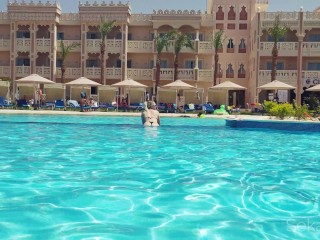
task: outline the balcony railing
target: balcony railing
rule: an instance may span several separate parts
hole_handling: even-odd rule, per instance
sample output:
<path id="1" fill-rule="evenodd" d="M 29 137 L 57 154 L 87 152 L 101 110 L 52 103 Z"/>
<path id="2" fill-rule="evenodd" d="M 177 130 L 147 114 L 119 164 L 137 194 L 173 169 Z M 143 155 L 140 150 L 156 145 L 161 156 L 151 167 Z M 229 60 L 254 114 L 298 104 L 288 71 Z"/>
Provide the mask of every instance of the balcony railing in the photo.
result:
<path id="1" fill-rule="evenodd" d="M 200 69 L 199 72 L 199 79 L 197 80 L 202 81 L 209 81 L 207 82 L 213 81 L 213 70 L 211 69 Z"/>
<path id="2" fill-rule="evenodd" d="M 199 53 L 203 53 L 204 55 L 204 53 L 211 54 L 214 52 L 214 48 L 212 44 L 212 42 L 204 42 L 200 41 L 199 44 Z"/>
<path id="3" fill-rule="evenodd" d="M 280 81 L 294 86 L 296 85 L 297 77 L 298 74 L 297 70 L 277 70 L 276 75 L 276 79 Z M 261 70 L 259 71 L 258 86 L 259 86 L 267 83 L 271 81 L 271 70 Z"/>
<path id="4" fill-rule="evenodd" d="M 122 77 L 121 68 L 106 68 L 105 72 L 107 80 L 108 79 L 122 79 Z"/>
<path id="5" fill-rule="evenodd" d="M 36 69 L 36 74 L 40 75 L 41 76 L 46 78 L 50 78 L 50 67 L 44 66 L 37 66 Z"/>
<path id="6" fill-rule="evenodd" d="M 153 41 L 128 41 L 128 52 L 148 53 L 152 53 L 153 51 Z"/>
<path id="7" fill-rule="evenodd" d="M 36 45 L 37 51 L 42 52 L 50 52 L 51 45 L 51 41 L 52 40 L 43 38 L 41 39 L 36 39 Z"/>
<path id="8" fill-rule="evenodd" d="M 81 68 L 66 68 L 65 75 L 64 77 L 70 79 L 75 79 L 81 77 Z M 57 77 L 61 77 L 61 68 L 57 68 L 57 72 L 56 70 Z"/>
<path id="9" fill-rule="evenodd" d="M 5 50 L 9 50 L 10 48 L 10 39 L 2 39 L 4 38 L 0 39 L 0 50 L 4 51 Z"/>
<path id="10" fill-rule="evenodd" d="M 76 48 L 72 49 L 71 53 L 72 52 L 76 52 L 81 51 L 81 40 L 63 40 L 62 39 L 64 46 L 68 46 L 74 43 L 76 43 L 79 45 Z M 58 40 L 57 44 L 58 46 L 57 51 L 60 52 L 61 50 L 61 40 Z"/>
<path id="11" fill-rule="evenodd" d="M 194 69 L 178 69 L 178 79 L 185 80 L 194 80 Z"/>
<path id="12" fill-rule="evenodd" d="M 106 52 L 111 53 L 120 53 L 122 49 L 121 50 L 122 44 L 122 40 L 118 40 L 114 39 L 115 40 L 106 40 Z M 100 52 L 101 39 L 87 39 L 87 50 L 90 52 Z"/>
<path id="13" fill-rule="evenodd" d="M 105 78 L 110 79 L 121 79 L 122 74 L 121 73 L 121 68 L 106 68 L 105 71 Z M 96 78 L 100 79 L 100 74 L 101 72 L 100 67 L 87 67 L 86 70 L 86 77 L 91 78 L 98 79 Z"/>
<path id="14" fill-rule="evenodd" d="M 0 66 L 0 76 L 3 77 L 10 77 L 10 66 Z"/>
<path id="15" fill-rule="evenodd" d="M 170 68 L 161 68 L 160 73 L 160 79 L 163 80 L 173 80 L 174 78 L 174 69 Z"/>
<path id="16" fill-rule="evenodd" d="M 279 55 L 290 56 L 294 55 L 295 56 L 297 55 L 298 49 L 298 43 L 296 42 L 279 42 L 277 45 L 279 51 Z M 272 51 L 274 43 L 272 42 L 261 42 L 260 45 L 260 55 L 264 55 L 271 56 Z"/>
<path id="17" fill-rule="evenodd" d="M 16 40 L 16 50 L 18 51 L 25 52 L 29 52 L 31 47 L 31 40 L 27 38 L 19 38 L 17 39 Z"/>
<path id="18" fill-rule="evenodd" d="M 319 56 L 320 50 L 320 42 L 303 42 L 302 45 L 303 52 L 303 56 Z"/>
<path id="19" fill-rule="evenodd" d="M 127 75 L 128 73 L 128 78 L 131 78 L 137 80 L 152 80 L 153 78 L 153 69 L 128 69 Z"/>
<path id="20" fill-rule="evenodd" d="M 17 66 L 16 69 L 16 77 L 24 77 L 28 75 L 30 75 L 30 68 L 32 67 L 28 66 Z"/>

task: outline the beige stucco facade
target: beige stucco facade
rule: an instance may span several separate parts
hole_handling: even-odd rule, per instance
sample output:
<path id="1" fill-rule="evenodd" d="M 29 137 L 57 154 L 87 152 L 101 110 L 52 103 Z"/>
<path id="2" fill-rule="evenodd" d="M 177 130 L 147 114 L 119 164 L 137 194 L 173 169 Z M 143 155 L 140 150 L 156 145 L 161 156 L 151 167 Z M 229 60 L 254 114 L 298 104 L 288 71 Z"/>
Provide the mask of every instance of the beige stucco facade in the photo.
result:
<path id="1" fill-rule="evenodd" d="M 147 92 L 154 92 L 155 80 L 155 66 L 156 54 L 153 36 L 175 29 L 192 36 L 195 50 L 183 49 L 179 57 L 179 79 L 204 90 L 201 102 L 209 101 L 219 104 L 225 101 L 224 93 L 211 94 L 207 89 L 213 85 L 213 55 L 214 51 L 211 41 L 214 34 L 222 28 L 225 33 L 225 41 L 220 57 L 220 66 L 219 83 L 228 80 L 246 87 L 246 91 L 240 95 L 241 103 L 259 101 L 257 87 L 271 80 L 270 69 L 272 42 L 267 35 L 265 29 L 271 27 L 276 15 L 279 14 L 282 21 L 291 28 L 283 41 L 279 43 L 279 69 L 277 73 L 277 79 L 295 86 L 307 87 L 320 82 L 320 12 L 306 12 L 302 11 L 273 13 L 267 12 L 268 0 L 208 0 L 205 13 L 193 10 L 158 10 L 148 14 L 134 14 L 128 4 L 98 1 L 91 3 L 79 4 L 79 13 L 65 13 L 57 3 L 8 2 L 7 12 L 0 13 L 0 78 L 17 79 L 35 73 L 59 83 L 61 76 L 59 62 L 60 40 L 67 44 L 74 42 L 81 44 L 68 57 L 65 63 L 67 67 L 65 77 L 67 82 L 83 76 L 100 82 L 100 63 L 105 66 L 104 84 L 109 85 L 130 77 L 148 86 Z M 160 86 L 173 81 L 174 59 L 173 46 L 163 52 Z M 116 26 L 108 36 L 106 42 L 106 56 L 102 63 L 100 59 L 100 38 L 98 28 L 101 20 L 116 20 Z M 166 93 L 161 92 L 161 101 L 170 101 L 172 93 L 168 91 L 166 100 Z M 186 92 L 186 100 L 195 102 L 194 95 Z M 137 93 L 137 102 L 141 94 Z M 54 98 L 51 93 L 50 98 Z"/>

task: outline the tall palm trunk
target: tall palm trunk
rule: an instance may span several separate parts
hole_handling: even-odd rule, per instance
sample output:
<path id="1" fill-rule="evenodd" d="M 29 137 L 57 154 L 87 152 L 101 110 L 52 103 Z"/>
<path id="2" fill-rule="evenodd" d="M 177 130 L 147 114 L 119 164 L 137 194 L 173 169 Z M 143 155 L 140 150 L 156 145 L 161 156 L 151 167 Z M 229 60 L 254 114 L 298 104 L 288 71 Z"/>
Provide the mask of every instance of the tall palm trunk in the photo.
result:
<path id="1" fill-rule="evenodd" d="M 214 69 L 214 86 L 217 85 L 218 71 L 219 71 L 218 66 L 219 62 L 219 58 L 218 49 L 215 49 L 214 62 L 215 62 Z"/>
<path id="2" fill-rule="evenodd" d="M 61 83 L 65 83 L 65 77 L 66 67 L 64 61 L 65 60 L 62 60 L 61 69 Z"/>
<path id="3" fill-rule="evenodd" d="M 101 60 L 100 65 L 100 83 L 103 84 L 104 84 L 105 74 L 104 75 L 105 69 L 105 42 L 106 41 L 102 40 L 101 45 L 101 58 L 100 62 Z"/>
<path id="4" fill-rule="evenodd" d="M 174 81 L 178 80 L 178 73 L 179 75 L 178 70 L 178 54 L 176 54 L 174 62 Z"/>
<path id="5" fill-rule="evenodd" d="M 277 64 L 278 52 L 277 43 L 274 43 L 274 45 L 272 51 L 272 62 L 271 77 L 271 81 L 272 81 L 276 80 L 277 70 Z"/>

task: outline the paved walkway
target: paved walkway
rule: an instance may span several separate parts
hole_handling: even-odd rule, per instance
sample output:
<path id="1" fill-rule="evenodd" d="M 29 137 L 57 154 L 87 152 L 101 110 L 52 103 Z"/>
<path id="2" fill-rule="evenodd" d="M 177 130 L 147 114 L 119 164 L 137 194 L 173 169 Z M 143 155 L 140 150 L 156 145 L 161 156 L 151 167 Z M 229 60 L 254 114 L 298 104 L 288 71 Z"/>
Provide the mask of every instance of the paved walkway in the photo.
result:
<path id="1" fill-rule="evenodd" d="M 113 112 L 115 111 L 109 112 L 94 111 L 84 112 L 74 111 L 52 110 L 24 110 L 4 109 L 0 109 L 0 114 L 20 114 L 43 115 L 73 115 L 82 116 L 86 115 L 99 116 L 139 116 L 142 114 L 139 112 Z M 270 117 L 268 116 L 246 115 L 218 115 L 208 114 L 207 113 L 206 118 L 211 118 L 224 119 L 228 118 L 235 119 L 254 119 L 259 120 L 266 119 L 270 119 Z M 189 114 L 179 113 L 160 113 L 160 117 L 190 117 L 197 118 L 197 114 L 193 114 L 187 113 Z"/>

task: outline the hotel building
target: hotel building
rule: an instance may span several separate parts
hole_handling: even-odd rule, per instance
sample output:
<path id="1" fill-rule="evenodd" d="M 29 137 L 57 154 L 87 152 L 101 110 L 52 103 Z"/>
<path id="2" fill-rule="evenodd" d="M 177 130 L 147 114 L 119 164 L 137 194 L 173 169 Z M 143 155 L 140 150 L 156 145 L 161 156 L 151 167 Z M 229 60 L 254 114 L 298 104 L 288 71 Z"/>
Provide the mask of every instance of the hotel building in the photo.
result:
<path id="1" fill-rule="evenodd" d="M 100 82 L 100 64 L 105 65 L 105 75 L 102 83 L 108 86 L 129 77 L 148 86 L 147 92 L 153 92 L 155 84 L 155 68 L 156 56 L 154 36 L 174 29 L 190 35 L 194 42 L 194 49 L 183 49 L 179 57 L 179 79 L 195 86 L 203 92 L 201 102 L 210 101 L 217 104 L 225 102 L 225 95 L 221 93 L 213 93 L 207 90 L 213 85 L 213 57 L 214 51 L 211 40 L 216 31 L 223 29 L 226 37 L 220 53 L 218 82 L 231 81 L 246 87 L 246 91 L 229 91 L 229 103 L 244 106 L 248 102 L 256 102 L 266 98 L 266 93 L 257 91 L 257 87 L 271 81 L 271 54 L 273 43 L 265 30 L 272 27 L 276 14 L 290 29 L 278 45 L 279 49 L 277 79 L 292 85 L 306 87 L 320 83 L 320 11 L 306 12 L 301 9 L 294 12 L 267 12 L 268 0 L 207 0 L 206 11 L 190 10 L 156 10 L 148 14 L 135 14 L 128 4 L 100 1 L 79 3 L 79 13 L 64 13 L 58 3 L 27 1 L 13 1 L 7 3 L 7 12 L 0 13 L 0 78 L 15 80 L 35 73 L 59 83 L 61 79 L 60 41 L 69 44 L 76 41 L 80 46 L 75 48 L 66 59 L 66 69 L 65 78 L 67 82 L 82 76 Z M 162 54 L 160 86 L 172 82 L 174 73 L 174 53 L 172 44 L 167 50 L 165 49 Z M 116 25 L 107 37 L 105 59 L 100 61 L 100 36 L 98 27 L 102 20 L 116 20 Z M 163 102 L 174 102 L 175 93 L 161 93 Z M 185 92 L 185 103 L 198 101 L 195 93 Z"/>

